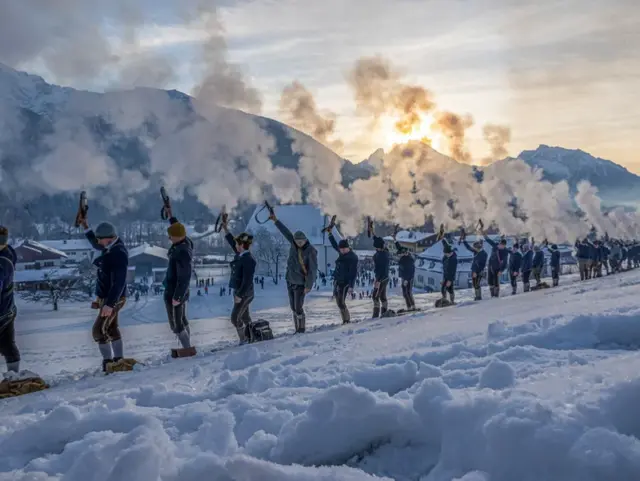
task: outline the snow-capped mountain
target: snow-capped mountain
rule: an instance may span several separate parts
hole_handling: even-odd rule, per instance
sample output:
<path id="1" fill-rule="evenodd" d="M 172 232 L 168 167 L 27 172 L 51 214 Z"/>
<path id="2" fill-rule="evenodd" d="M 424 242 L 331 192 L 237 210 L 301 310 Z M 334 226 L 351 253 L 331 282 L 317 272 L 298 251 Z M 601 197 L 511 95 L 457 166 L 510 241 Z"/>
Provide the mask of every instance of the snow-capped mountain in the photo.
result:
<path id="1" fill-rule="evenodd" d="M 168 91 L 148 88 L 97 93 L 49 84 L 39 76 L 17 71 L 0 63 L 0 156 L 1 166 L 0 175 L 5 185 L 0 194 L 0 216 L 4 218 L 17 218 L 30 223 L 61 215 L 68 218 L 75 209 L 75 198 L 71 195 L 42 196 L 38 199 L 31 199 L 24 184 L 19 187 L 21 191 L 17 197 L 14 179 L 27 177 L 33 159 L 47 152 L 48 144 L 47 135 L 55 130 L 58 121 L 64 120 L 66 126 L 87 128 L 94 144 L 120 168 L 146 172 L 150 161 L 147 140 L 160 133 L 152 118 L 162 115 L 167 117 L 178 112 L 181 125 L 197 122 L 208 122 L 194 111 L 191 96 L 175 90 Z M 252 115 L 236 110 L 216 108 L 238 124 L 257 122 L 274 141 L 275 148 L 269 157 L 274 165 L 289 168 L 297 168 L 301 156 L 292 146 L 293 139 L 302 139 L 315 151 L 325 156 L 340 157 L 329 149 L 303 133 L 272 119 Z M 343 166 L 342 173 L 345 184 L 370 175 L 370 170 L 339 158 Z M 192 196 L 187 195 L 180 209 L 184 216 L 191 218 L 206 216 L 208 210 Z M 138 199 L 136 211 L 125 212 L 123 216 L 140 219 L 157 218 L 155 203 Z M 143 195 L 157 195 L 157 184 Z M 97 206 L 96 215 L 108 216 L 108 212 Z M 29 209 L 24 208 L 25 198 L 29 198 Z M 134 118 L 129 123 L 129 105 Z M 210 135 L 220 135 L 213 126 Z M 159 113 L 154 109 L 158 104 L 163 106 Z M 253 206 L 247 206 L 248 213 L 253 210 Z M 148 119 L 145 112 L 152 112 Z"/>
<path id="2" fill-rule="evenodd" d="M 544 145 L 540 145 L 536 150 L 524 150 L 518 157 L 532 167 L 542 169 L 545 179 L 554 182 L 566 181 L 574 189 L 581 180 L 586 180 L 599 189 L 600 195 L 607 204 L 635 204 L 640 196 L 640 176 L 634 174 L 623 167 L 609 160 L 599 158 L 581 150 L 574 150 Z M 500 163 L 509 162 L 513 158 L 509 158 L 497 162 L 494 166 L 499 168 Z"/>
<path id="3" fill-rule="evenodd" d="M 537 149 L 522 151 L 519 156 L 506 158 L 496 162 L 485 168 L 467 166 L 429 147 L 432 162 L 438 163 L 438 168 L 445 172 L 451 169 L 469 168 L 479 180 L 483 177 L 483 170 L 499 170 L 501 165 L 512 161 L 517 158 L 524 161 L 533 168 L 542 170 L 544 179 L 554 183 L 565 181 L 569 184 L 570 188 L 575 191 L 579 182 L 583 180 L 588 181 L 599 190 L 599 194 L 605 205 L 611 206 L 622 205 L 636 206 L 640 197 L 640 177 L 621 166 L 609 160 L 599 158 L 581 150 L 574 150 L 544 145 L 540 145 Z M 376 172 L 381 164 L 381 159 L 384 154 L 383 149 L 379 149 L 359 165 Z"/>

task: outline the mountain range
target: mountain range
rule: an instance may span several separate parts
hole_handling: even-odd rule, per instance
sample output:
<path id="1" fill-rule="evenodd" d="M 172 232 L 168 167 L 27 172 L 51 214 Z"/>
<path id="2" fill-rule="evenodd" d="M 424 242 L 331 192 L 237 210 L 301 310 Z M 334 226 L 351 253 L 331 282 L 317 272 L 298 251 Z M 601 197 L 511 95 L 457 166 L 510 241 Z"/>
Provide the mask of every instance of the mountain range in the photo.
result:
<path id="1" fill-rule="evenodd" d="M 127 221 L 136 219 L 155 220 L 159 213 L 157 186 L 149 169 L 149 153 L 142 135 L 134 129 L 123 129 L 121 124 L 112 122 L 109 106 L 149 102 L 159 98 L 187 112 L 186 122 L 200 121 L 192 107 L 192 98 L 180 91 L 139 88 L 133 90 L 97 93 L 49 84 L 41 77 L 17 71 L 0 63 L 0 176 L 2 188 L 0 192 L 0 215 L 3 223 L 28 235 L 30 226 L 58 217 L 64 219 L 74 218 L 77 198 L 72 193 L 32 195 L 15 179 L 29 177 L 32 159 L 48 151 L 47 137 L 60 119 L 71 120 L 88 129 L 95 145 L 121 169 L 135 170 L 151 181 L 149 188 L 136 194 L 132 207 L 119 214 L 119 219 Z M 544 178 L 553 182 L 565 180 L 574 189 L 580 180 L 585 179 L 597 187 L 604 202 L 609 205 L 634 203 L 640 192 L 640 177 L 610 161 L 594 157 L 583 151 L 541 145 L 535 150 L 523 151 L 518 157 L 532 166 L 543 170 Z M 343 184 L 348 185 L 356 179 L 369 177 L 375 169 L 375 162 L 381 153 L 380 149 L 364 162 L 357 164 L 341 158 L 328 148 L 289 126 L 275 120 L 234 110 L 218 108 L 228 115 L 233 115 L 236 122 L 256 122 L 274 139 L 276 148 L 270 155 L 272 165 L 297 169 L 301 157 L 292 147 L 294 139 L 303 138 L 326 156 L 332 156 L 342 163 Z M 210 221 L 213 214 L 192 195 L 188 193 L 176 206 L 184 217 L 194 220 Z M 108 202 L 102 202 L 99 197 L 92 204 L 92 214 L 100 218 L 109 218 Z M 492 168 L 499 168 L 500 163 L 511 162 L 512 157 L 494 163 Z M 152 122 L 145 124 L 146 135 L 155 128 Z M 245 217 L 253 210 L 253 206 L 247 204 L 243 210 Z M 211 135 L 215 135 L 215 129 L 211 128 Z"/>

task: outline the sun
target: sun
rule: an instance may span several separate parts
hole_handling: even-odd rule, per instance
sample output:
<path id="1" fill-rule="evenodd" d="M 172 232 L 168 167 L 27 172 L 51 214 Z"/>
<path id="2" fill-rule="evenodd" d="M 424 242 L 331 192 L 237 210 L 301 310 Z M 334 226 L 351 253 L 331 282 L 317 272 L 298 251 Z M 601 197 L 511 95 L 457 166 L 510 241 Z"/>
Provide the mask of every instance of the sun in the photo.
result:
<path id="1" fill-rule="evenodd" d="M 441 134 L 431 127 L 436 120 L 430 115 L 426 114 L 420 116 L 420 120 L 414 124 L 409 132 L 402 132 L 397 129 L 396 124 L 399 119 L 388 117 L 383 118 L 380 125 L 381 131 L 385 137 L 385 141 L 384 150 L 391 150 L 393 146 L 406 143 L 410 141 L 423 141 L 439 152 L 443 146 L 443 138 Z"/>

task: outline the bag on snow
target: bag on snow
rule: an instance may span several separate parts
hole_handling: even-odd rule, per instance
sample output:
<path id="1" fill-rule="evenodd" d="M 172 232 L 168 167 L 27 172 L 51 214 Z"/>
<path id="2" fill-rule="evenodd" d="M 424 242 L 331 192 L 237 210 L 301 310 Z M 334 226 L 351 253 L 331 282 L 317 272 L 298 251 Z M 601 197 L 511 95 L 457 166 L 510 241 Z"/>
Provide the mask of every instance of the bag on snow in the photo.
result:
<path id="1" fill-rule="evenodd" d="M 403 308 L 396 311 L 396 315 L 406 314 L 420 311 L 422 310 L 421 308 L 407 309 Z"/>
<path id="2" fill-rule="evenodd" d="M 132 371 L 134 366 L 139 363 L 135 359 L 129 358 L 124 358 L 116 362 L 109 363 L 106 368 L 106 372 L 109 373 L 119 372 Z"/>
<path id="3" fill-rule="evenodd" d="M 6 379 L 0 382 L 0 399 L 19 396 L 30 393 L 44 390 L 50 388 L 41 377 L 34 376 L 29 378 L 12 380 L 10 379 Z"/>
<path id="4" fill-rule="evenodd" d="M 438 308 L 447 307 L 453 305 L 453 303 L 449 300 L 445 298 L 440 298 L 435 301 L 435 307 Z"/>
<path id="5" fill-rule="evenodd" d="M 539 285 L 535 285 L 531 287 L 531 289 L 532 291 L 541 289 L 545 289 L 550 288 L 549 284 L 545 282 L 541 282 Z"/>
<path id="6" fill-rule="evenodd" d="M 192 346 L 193 347 L 183 348 L 175 348 L 171 349 L 171 357 L 175 359 L 175 358 L 179 358 L 190 357 L 195 356 L 197 353 L 196 348 Z"/>
<path id="7" fill-rule="evenodd" d="M 268 340 L 272 340 L 274 337 L 268 321 L 261 319 L 256 320 L 249 325 L 249 334 L 250 342 L 256 342 Z"/>

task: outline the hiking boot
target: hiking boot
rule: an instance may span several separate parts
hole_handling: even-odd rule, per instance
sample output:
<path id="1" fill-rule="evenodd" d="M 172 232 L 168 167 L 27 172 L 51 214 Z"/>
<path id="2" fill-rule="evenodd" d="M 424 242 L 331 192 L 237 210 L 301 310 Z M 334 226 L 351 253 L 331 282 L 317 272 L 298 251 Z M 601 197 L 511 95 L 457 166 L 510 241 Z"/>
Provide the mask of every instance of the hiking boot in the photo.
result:
<path id="1" fill-rule="evenodd" d="M 110 364 L 114 362 L 114 360 L 112 359 L 103 359 L 102 364 L 102 371 L 106 373 L 107 371 L 108 373 L 108 367 Z"/>

